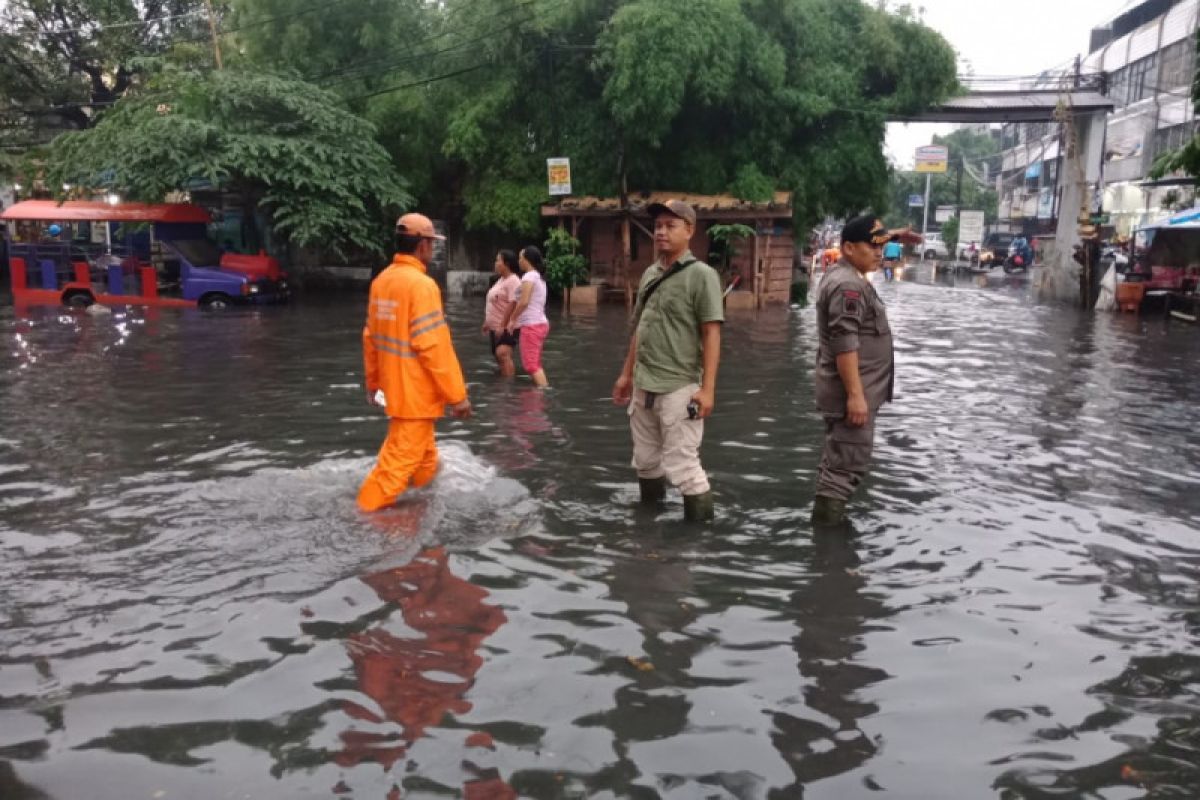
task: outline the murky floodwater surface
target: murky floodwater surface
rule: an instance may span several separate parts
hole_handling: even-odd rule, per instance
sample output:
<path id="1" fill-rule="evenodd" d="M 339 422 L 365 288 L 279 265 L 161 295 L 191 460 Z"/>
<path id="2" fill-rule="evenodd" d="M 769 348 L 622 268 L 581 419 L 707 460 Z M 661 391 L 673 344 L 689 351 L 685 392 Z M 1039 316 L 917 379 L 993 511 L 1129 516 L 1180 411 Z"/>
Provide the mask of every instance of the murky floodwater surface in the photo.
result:
<path id="1" fill-rule="evenodd" d="M 677 495 L 659 515 L 638 510 L 624 413 L 607 400 L 624 348 L 624 309 L 554 319 L 545 361 L 552 392 L 497 379 L 478 327 L 482 301 L 452 301 L 449 310 L 478 417 L 441 425 L 444 468 L 434 485 L 371 519 L 354 510 L 354 495 L 386 428 L 359 388 L 362 297 L 308 298 L 289 308 L 219 314 L 134 310 L 109 316 L 0 312 L 0 797 L 98 800 L 144 798 L 767 798 L 1200 797 L 1200 435 L 1196 428 L 1200 332 L 1188 326 L 1030 305 L 1024 283 L 929 280 L 881 285 L 897 336 L 898 398 L 878 422 L 877 467 L 855 508 L 857 537 L 815 537 L 806 522 L 820 442 L 811 389 L 815 316 L 810 308 L 729 319 L 717 402 L 704 447 L 720 510 L 711 528 L 685 527 Z"/>

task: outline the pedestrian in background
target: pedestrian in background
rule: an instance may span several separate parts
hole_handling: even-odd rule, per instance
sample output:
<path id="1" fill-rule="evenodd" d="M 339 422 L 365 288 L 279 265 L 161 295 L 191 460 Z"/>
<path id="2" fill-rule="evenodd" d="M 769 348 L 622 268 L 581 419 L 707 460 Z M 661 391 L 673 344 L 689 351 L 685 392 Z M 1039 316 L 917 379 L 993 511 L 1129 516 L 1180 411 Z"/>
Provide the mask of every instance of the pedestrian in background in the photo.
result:
<path id="1" fill-rule="evenodd" d="M 543 266 L 543 256 L 538 248 L 531 245 L 522 250 L 519 259 L 521 274 L 520 283 L 514 305 L 505 328 L 508 333 L 519 337 L 519 349 L 524 370 L 530 375 L 536 387 L 545 388 L 549 384 L 542 365 L 542 353 L 550 328 L 545 311 L 547 296 L 547 285 L 541 273 Z"/>
<path id="2" fill-rule="evenodd" d="M 818 287 L 816 303 L 819 339 L 815 380 L 816 401 L 825 423 L 825 436 L 812 515 L 813 525 L 835 525 L 844 521 L 846 505 L 868 471 L 872 455 L 876 414 L 883 403 L 892 401 L 894 376 L 893 342 L 885 307 L 866 276 L 880 267 L 885 246 L 893 236 L 875 216 L 860 216 L 848 221 L 842 231 L 841 260 L 828 271 Z"/>
<path id="3" fill-rule="evenodd" d="M 690 254 L 689 243 L 695 231 L 696 215 L 691 206 L 679 199 L 651 205 L 648 210 L 654 221 L 654 240 L 657 259 L 643 274 L 634 311 L 634 330 L 621 374 L 613 387 L 613 402 L 628 406 L 635 466 L 643 504 L 657 504 L 665 498 L 667 481 L 683 493 L 685 520 L 706 521 L 715 515 L 710 483 L 699 458 L 705 420 L 713 412 L 724 314 L 720 278 L 716 271 Z"/>
<path id="4" fill-rule="evenodd" d="M 822 272 L 828 271 L 828 268 L 838 261 L 842 255 L 838 245 L 832 244 L 822 252 Z"/>
<path id="5" fill-rule="evenodd" d="M 885 278 L 889 281 L 893 281 L 895 274 L 895 269 L 899 265 L 903 249 L 899 241 L 891 240 L 885 245 L 883 253 Z"/>
<path id="6" fill-rule="evenodd" d="M 506 331 L 506 324 L 516 303 L 516 297 L 520 284 L 518 257 L 512 250 L 499 250 L 494 263 L 494 270 L 499 278 L 490 288 L 486 296 L 485 318 L 481 331 L 489 336 L 491 350 L 503 376 L 515 376 L 513 350 L 518 344 L 518 333 Z"/>
<path id="7" fill-rule="evenodd" d="M 473 413 L 463 376 L 443 311 L 440 289 L 426 271 L 433 255 L 433 241 L 445 239 L 436 233 L 430 219 L 420 214 L 407 214 L 398 219 L 395 231 L 395 255 L 391 264 L 374 279 L 370 288 L 367 322 L 362 335 L 367 398 L 369 404 L 380 405 L 377 393 L 382 392 L 382 404 L 389 418 L 389 429 L 375 466 L 362 485 L 357 500 L 360 509 L 370 512 L 392 505 L 409 486 L 420 487 L 431 482 L 439 468 L 434 426 L 449 404 L 455 417 L 466 418 Z"/>

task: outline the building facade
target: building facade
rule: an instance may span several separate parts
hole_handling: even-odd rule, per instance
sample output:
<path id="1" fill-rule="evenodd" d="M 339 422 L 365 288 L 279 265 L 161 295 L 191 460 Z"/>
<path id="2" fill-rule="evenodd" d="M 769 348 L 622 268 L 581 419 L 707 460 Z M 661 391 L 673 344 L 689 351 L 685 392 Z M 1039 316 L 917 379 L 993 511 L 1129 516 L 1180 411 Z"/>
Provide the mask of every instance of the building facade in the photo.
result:
<path id="1" fill-rule="evenodd" d="M 1135 228 L 1169 215 L 1180 202 L 1190 203 L 1193 191 L 1180 180 L 1149 181 L 1151 167 L 1160 154 L 1179 147 L 1199 131 L 1190 94 L 1196 67 L 1196 32 L 1200 19 L 1200 0 L 1145 0 L 1104 25 L 1092 30 L 1088 55 L 1080 60 L 1079 73 L 1084 76 L 1100 76 L 1116 108 L 1107 123 L 1105 147 L 1102 205 L 1113 234 L 1126 236 Z M 1051 233 L 1061 208 L 1060 174 L 1068 133 L 1058 123 L 1010 124 L 1003 127 L 1001 173 L 997 181 L 1001 227 L 1029 235 Z M 1047 76 L 1047 81 L 1061 82 L 1061 75 Z"/>

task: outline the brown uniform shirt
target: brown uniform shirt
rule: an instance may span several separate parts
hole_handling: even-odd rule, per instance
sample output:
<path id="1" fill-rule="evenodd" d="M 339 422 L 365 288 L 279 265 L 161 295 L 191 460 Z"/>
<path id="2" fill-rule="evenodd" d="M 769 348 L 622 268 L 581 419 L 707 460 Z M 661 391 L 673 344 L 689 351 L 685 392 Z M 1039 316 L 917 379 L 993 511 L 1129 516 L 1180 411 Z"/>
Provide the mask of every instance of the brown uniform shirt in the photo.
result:
<path id="1" fill-rule="evenodd" d="M 894 374 L 894 355 L 892 338 L 885 307 L 871 284 L 855 268 L 844 261 L 840 261 L 826 273 L 819 286 L 816 301 L 819 337 L 815 383 L 817 405 L 822 414 L 830 416 L 845 415 L 847 394 L 837 369 L 836 358 L 839 353 L 859 351 L 859 369 L 868 408 L 874 413 L 883 403 L 892 401 Z"/>

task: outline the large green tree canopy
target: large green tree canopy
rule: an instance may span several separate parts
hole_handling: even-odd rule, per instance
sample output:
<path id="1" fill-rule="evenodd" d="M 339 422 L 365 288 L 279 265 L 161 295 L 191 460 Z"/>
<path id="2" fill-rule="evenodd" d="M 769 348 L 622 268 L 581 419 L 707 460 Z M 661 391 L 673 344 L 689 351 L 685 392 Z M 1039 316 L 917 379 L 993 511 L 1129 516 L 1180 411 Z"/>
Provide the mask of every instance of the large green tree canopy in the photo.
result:
<path id="1" fill-rule="evenodd" d="M 387 154 L 376 141 L 373 126 L 344 109 L 335 97 L 311 85 L 266 74 L 230 70 L 202 73 L 168 70 L 112 109 L 95 128 L 59 136 L 47 161 L 49 184 L 112 188 L 130 199 L 155 201 L 200 179 L 256 199 L 270 212 L 275 229 L 300 245 L 380 249 L 379 229 L 385 214 L 411 201 Z"/>
<path id="2" fill-rule="evenodd" d="M 139 59 L 162 54 L 178 46 L 203 39 L 208 30 L 204 0 L 8 0 L 0 5 L 0 95 L 6 120 L 25 122 L 27 133 L 55 127 L 88 128 L 99 113 L 121 98 L 133 84 Z"/>
<path id="3" fill-rule="evenodd" d="M 946 42 L 908 13 L 854 0 L 384 0 L 225 0 L 216 3 L 218 36 L 229 76 L 201 74 L 212 67 L 204 0 L 11 0 L 28 25 L 45 26 L 59 4 L 76 8 L 92 38 L 138 32 L 128 47 L 105 48 L 101 80 L 120 80 L 121 101 L 104 100 L 95 137 L 66 137 L 56 150 L 55 178 L 104 177 L 139 197 L 216 174 L 225 183 L 257 185 L 287 232 L 309 241 L 339 227 L 351 242 L 365 234 L 350 221 L 362 217 L 352 194 L 369 207 L 397 199 L 385 190 L 400 173 L 424 209 L 477 226 L 531 234 L 539 226 L 538 205 L 546 199 L 545 158 L 569 156 L 577 194 L 646 190 L 726 192 L 758 200 L 777 188 L 794 192 L 797 222 L 886 204 L 888 169 L 882 150 L 885 120 L 893 113 L 911 113 L 956 91 L 955 56 Z M 136 56 L 151 55 L 187 66 L 188 79 L 153 85 Z M 357 157 L 356 167 L 372 173 L 331 182 L 321 162 L 344 166 Z M 6 44 L 26 60 L 42 58 L 45 42 L 30 50 L 15 33 Z M 250 98 L 253 79 L 270 84 L 257 104 Z M 75 96 L 87 100 L 88 80 L 76 75 Z M 163 98 L 172 111 L 162 116 L 155 110 Z M 131 25 L 110 22 L 118 10 Z"/>
<path id="4" fill-rule="evenodd" d="M 624 176 L 630 189 L 669 189 L 760 196 L 774 187 L 794 191 L 798 220 L 810 221 L 825 213 L 843 213 L 885 202 L 888 171 L 881 147 L 887 114 L 915 110 L 957 91 L 954 53 L 941 37 L 911 18 L 845 0 L 550 0 L 525 6 L 532 17 L 528 25 L 499 29 L 463 62 L 487 63 L 487 77 L 462 81 L 445 97 L 452 107 L 443 151 L 462 166 L 468 222 L 536 225 L 534 198 L 544 194 L 544 158 L 557 155 L 571 156 L 577 192 L 613 194 Z M 448 0 L 450 13 L 469 4 L 474 9 L 468 35 L 479 36 L 513 0 Z"/>

